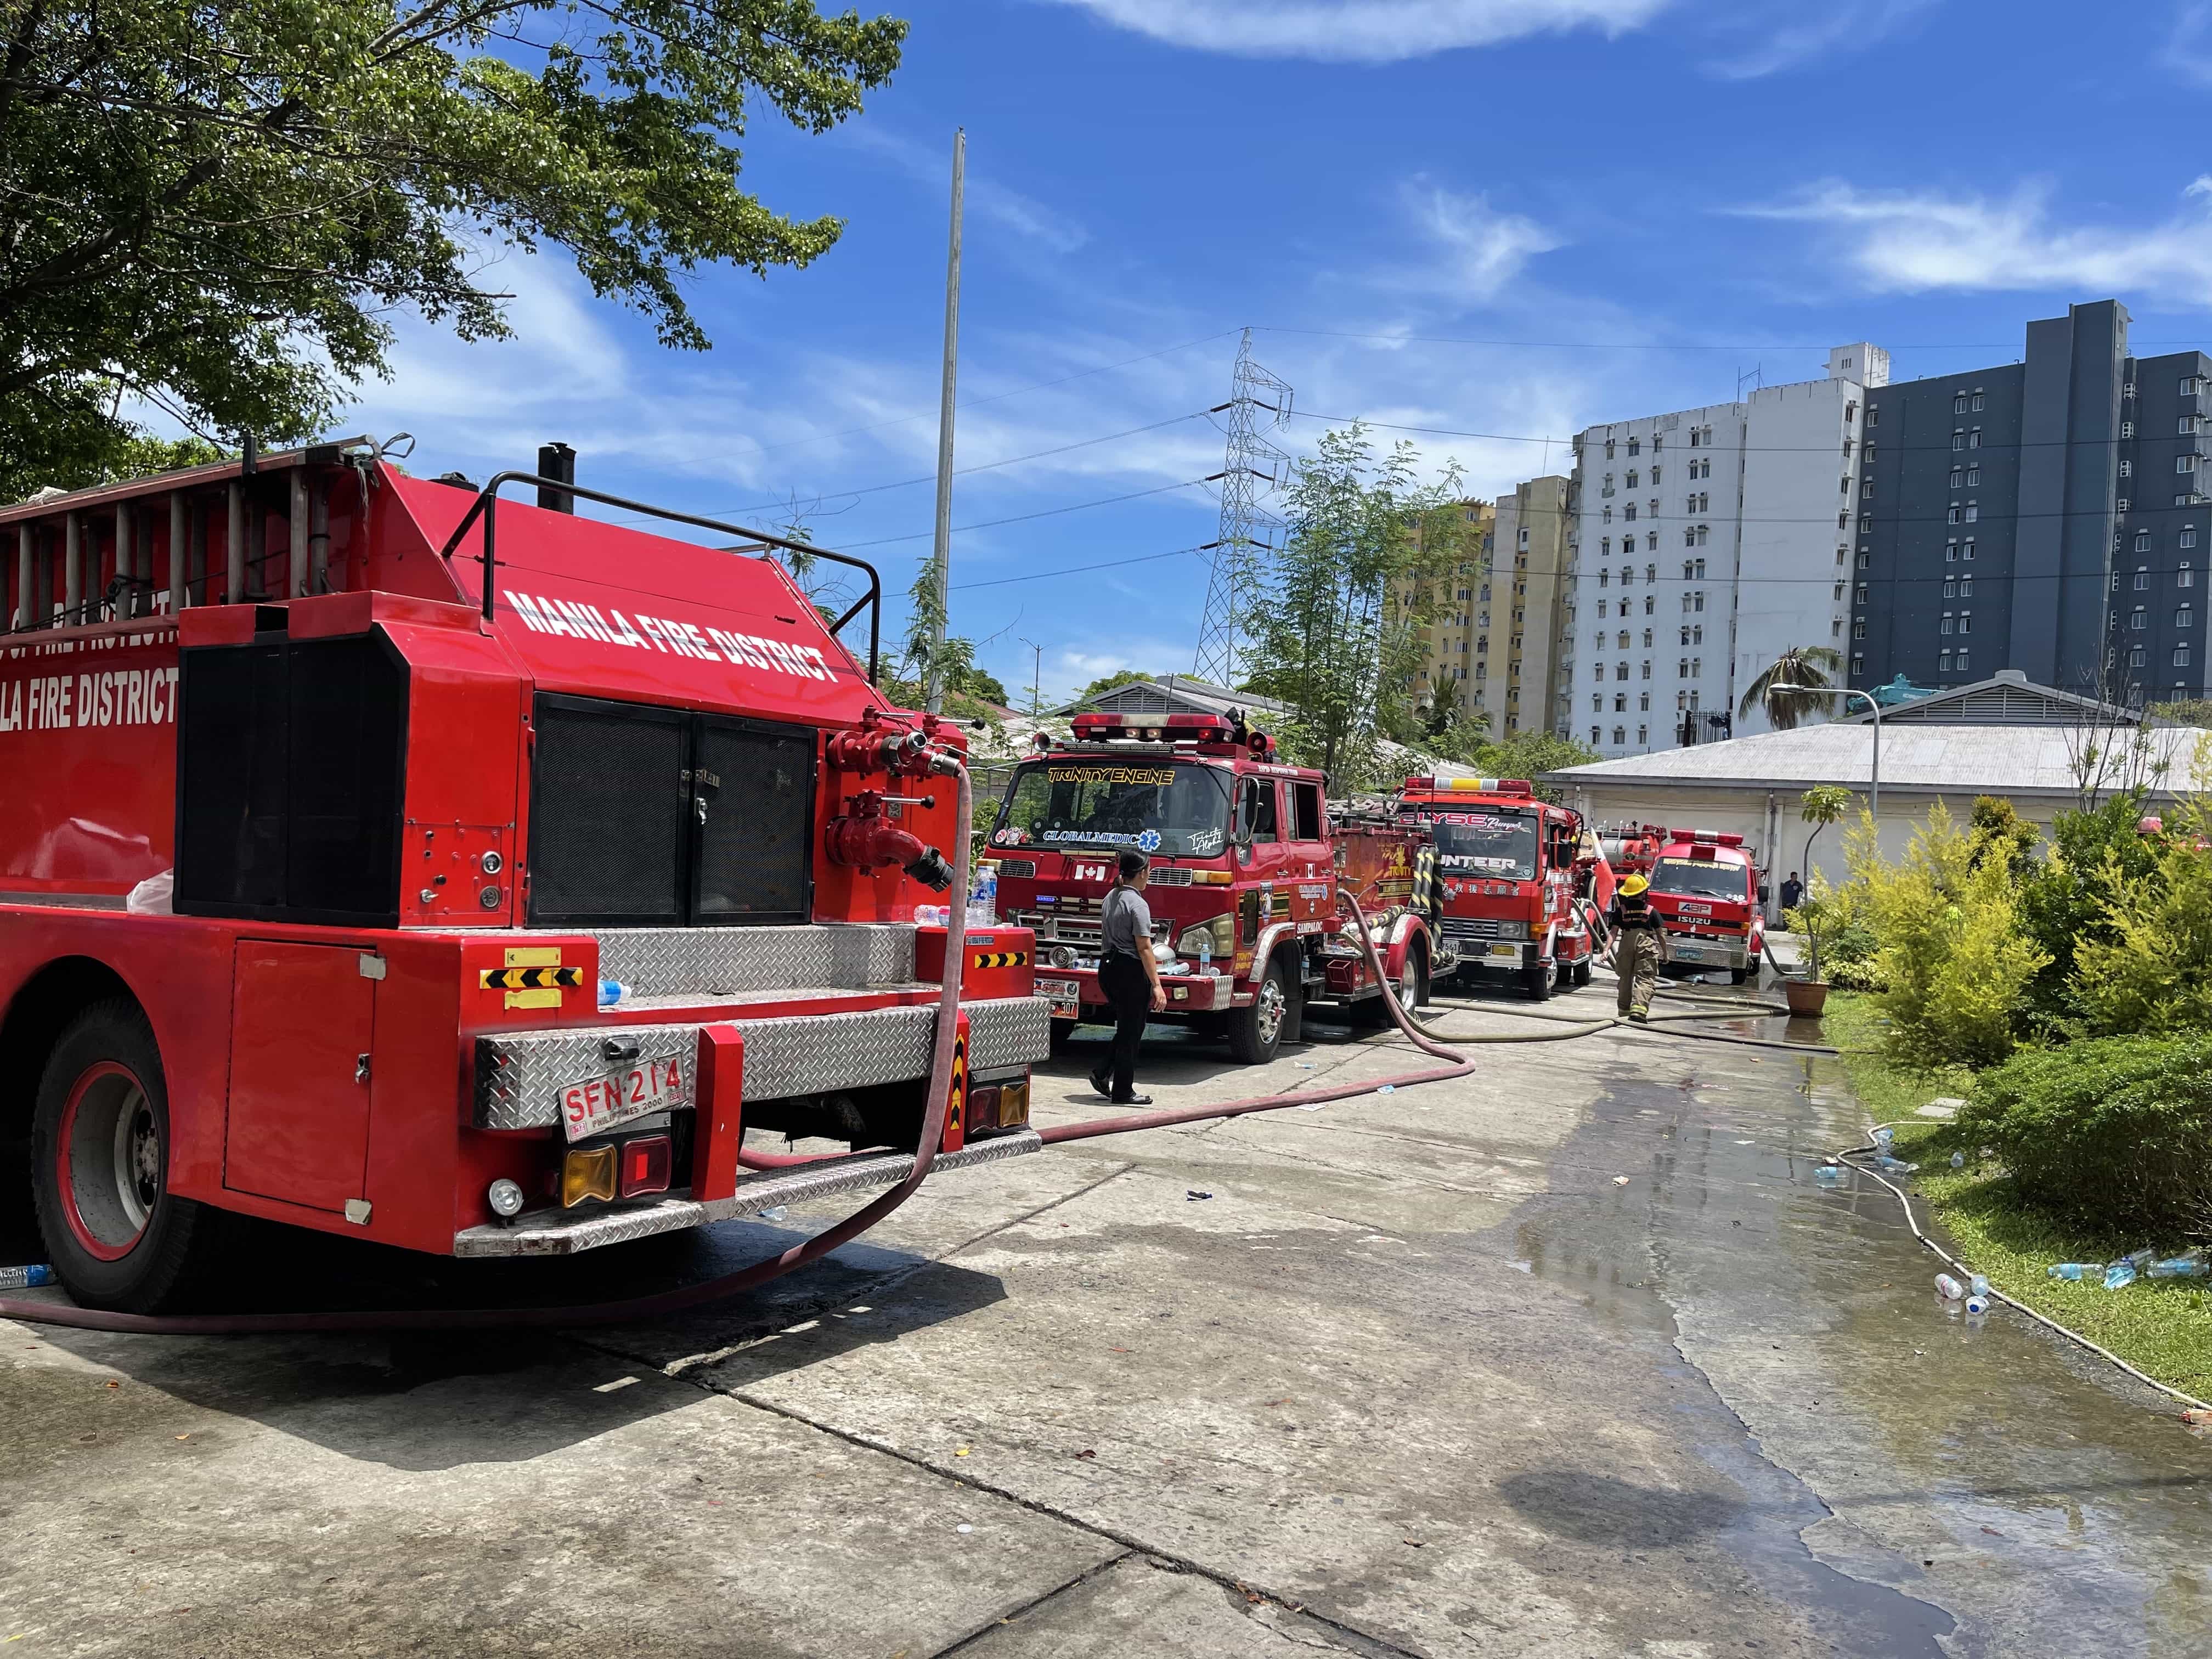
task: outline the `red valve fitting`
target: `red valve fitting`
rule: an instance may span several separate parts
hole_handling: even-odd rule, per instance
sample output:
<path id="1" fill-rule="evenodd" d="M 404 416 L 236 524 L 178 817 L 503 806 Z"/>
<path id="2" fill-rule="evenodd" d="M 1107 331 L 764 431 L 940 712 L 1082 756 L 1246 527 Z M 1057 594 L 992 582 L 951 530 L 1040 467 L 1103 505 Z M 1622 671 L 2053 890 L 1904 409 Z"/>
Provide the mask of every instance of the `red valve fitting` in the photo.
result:
<path id="1" fill-rule="evenodd" d="M 878 791 L 865 791 L 852 799 L 853 811 L 829 821 L 824 830 L 824 850 L 831 863 L 871 871 L 890 863 L 899 865 L 908 875 L 935 890 L 945 890 L 951 884 L 952 872 L 941 854 L 910 833 L 892 824 L 884 812 L 884 796 Z"/>

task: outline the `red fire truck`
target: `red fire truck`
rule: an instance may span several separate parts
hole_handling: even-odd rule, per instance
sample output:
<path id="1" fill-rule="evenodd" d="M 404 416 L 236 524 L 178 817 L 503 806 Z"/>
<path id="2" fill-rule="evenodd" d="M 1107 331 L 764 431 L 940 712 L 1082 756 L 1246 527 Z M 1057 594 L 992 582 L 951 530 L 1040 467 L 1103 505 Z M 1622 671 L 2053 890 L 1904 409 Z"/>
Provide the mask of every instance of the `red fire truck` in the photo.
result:
<path id="1" fill-rule="evenodd" d="M 1299 1034 L 1304 1006 L 1316 998 L 1382 1011 L 1379 988 L 1336 908 L 1339 878 L 1390 909 L 1372 920 L 1378 954 L 1409 1007 L 1424 1001 L 1439 954 L 1424 919 L 1408 907 L 1421 837 L 1387 824 L 1340 836 L 1331 826 L 1319 772 L 1279 763 L 1273 738 L 1235 717 L 1181 714 L 1144 718 L 1092 713 L 1075 716 L 1072 743 L 1042 746 L 1012 774 L 988 839 L 1001 914 L 1036 932 L 1039 994 L 1051 999 L 1055 1036 L 1107 1013 L 1097 973 L 1103 899 L 1116 878 L 1116 854 L 1130 848 L 1150 855 L 1155 953 L 1169 1000 L 1165 1016 L 1224 1036 L 1240 1062 L 1264 1062 Z"/>
<path id="2" fill-rule="evenodd" d="M 1637 872 L 1649 877 L 1661 848 L 1674 836 L 1665 826 L 1644 823 L 1625 823 L 1602 828 L 1598 833 L 1603 854 L 1616 878 Z"/>
<path id="3" fill-rule="evenodd" d="M 960 952 L 964 1042 L 937 1169 L 1029 1151 L 1028 1066 L 1048 1052 L 1048 1005 L 1033 996 L 1026 932 L 916 928 L 914 906 L 949 883 L 963 743 L 951 726 L 890 708 L 874 688 L 877 575 L 852 559 L 867 589 L 836 627 L 871 611 L 867 659 L 848 650 L 774 555 L 788 543 L 547 479 L 503 472 L 484 487 L 408 477 L 366 441 L 257 457 L 0 509 L 10 627 L 0 638 L 0 747 L 11 801 L 0 831 L 0 1138 L 27 1145 L 41 1232 L 62 1284 L 84 1304 L 146 1312 L 188 1297 L 231 1212 L 450 1255 L 558 1255 L 903 1178 L 914 1165 L 946 949 Z M 747 1169 L 746 1130 L 830 1136 L 874 1151 L 770 1173 Z M 734 535 L 744 546 L 718 550 L 576 516 L 575 497 Z M 514 484 L 538 487 L 540 505 L 499 497 Z"/>
<path id="4" fill-rule="evenodd" d="M 1513 975 L 1530 997 L 1544 1001 L 1558 988 L 1585 985 L 1591 978 L 1594 939 L 1575 902 L 1588 894 L 1602 856 L 1587 847 L 1580 814 L 1537 798 L 1527 780 L 1408 778 L 1401 787 L 1395 808 L 1402 818 L 1425 826 L 1436 840 L 1443 933 L 1456 950 L 1461 977 L 1499 971 Z"/>
<path id="5" fill-rule="evenodd" d="M 1650 868 L 1650 902 L 1667 933 L 1673 964 L 1686 969 L 1726 968 L 1735 985 L 1756 975 L 1764 948 L 1764 922 L 1758 872 L 1741 835 L 1676 829 L 1667 831 Z"/>

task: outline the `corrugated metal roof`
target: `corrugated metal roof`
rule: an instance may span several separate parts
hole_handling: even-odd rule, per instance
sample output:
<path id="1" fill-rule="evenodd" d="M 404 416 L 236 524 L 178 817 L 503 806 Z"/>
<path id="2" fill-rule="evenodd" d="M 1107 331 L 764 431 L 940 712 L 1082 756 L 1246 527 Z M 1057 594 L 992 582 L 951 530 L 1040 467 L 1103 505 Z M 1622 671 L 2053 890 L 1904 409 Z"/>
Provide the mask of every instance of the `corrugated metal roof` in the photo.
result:
<path id="1" fill-rule="evenodd" d="M 1928 723 L 1896 726 L 1885 717 L 1881 735 L 1881 771 L 1883 787 L 1946 793 L 2076 794 L 2077 761 L 2085 742 L 2109 740 L 2111 728 L 2095 731 L 2076 726 Z M 1871 781 L 1875 733 L 1871 724 L 1834 722 L 1569 768 L 1546 775 L 1556 784 L 1589 787 L 1670 785 L 1694 787 L 1802 787 L 1831 781 L 1863 788 Z M 2126 732 L 2122 743 L 2144 742 L 2151 766 L 2162 766 L 2163 792 L 2187 784 L 2196 746 L 2208 733 L 2194 727 L 2164 727 Z"/>
<path id="2" fill-rule="evenodd" d="M 2075 726 L 2087 720 L 2108 724 L 2140 725 L 2141 714 L 2100 702 L 2093 698 L 2030 682 L 2017 672 L 2002 671 L 1991 678 L 1895 705 L 1882 713 L 1884 727 L 1908 723 Z M 1872 714 L 1862 712 L 1850 717 L 1855 724 L 1871 724 Z"/>
<path id="3" fill-rule="evenodd" d="M 1060 712 L 1067 714 L 1085 709 L 1136 714 L 1181 713 L 1222 714 L 1235 708 L 1249 714 L 1281 714 L 1288 707 L 1278 700 L 1222 686 L 1188 676 L 1168 675 L 1155 680 L 1137 681 L 1115 688 L 1087 702 L 1072 703 Z"/>

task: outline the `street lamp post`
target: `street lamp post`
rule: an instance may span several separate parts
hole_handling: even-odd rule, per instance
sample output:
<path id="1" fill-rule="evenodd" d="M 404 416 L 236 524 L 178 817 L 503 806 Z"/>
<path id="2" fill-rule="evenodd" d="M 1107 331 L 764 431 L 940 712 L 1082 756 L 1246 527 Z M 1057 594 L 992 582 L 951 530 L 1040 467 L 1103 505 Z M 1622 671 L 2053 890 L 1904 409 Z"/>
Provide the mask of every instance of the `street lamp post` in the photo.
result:
<path id="1" fill-rule="evenodd" d="M 1869 693 L 1850 688 L 1818 688 L 1787 683 L 1778 683 L 1767 687 L 1769 693 L 1790 693 L 1812 696 L 1839 696 L 1845 698 L 1856 697 L 1867 702 L 1872 716 L 1873 728 L 1870 791 L 1870 811 L 1878 822 L 1880 809 L 1880 756 L 1881 706 Z"/>

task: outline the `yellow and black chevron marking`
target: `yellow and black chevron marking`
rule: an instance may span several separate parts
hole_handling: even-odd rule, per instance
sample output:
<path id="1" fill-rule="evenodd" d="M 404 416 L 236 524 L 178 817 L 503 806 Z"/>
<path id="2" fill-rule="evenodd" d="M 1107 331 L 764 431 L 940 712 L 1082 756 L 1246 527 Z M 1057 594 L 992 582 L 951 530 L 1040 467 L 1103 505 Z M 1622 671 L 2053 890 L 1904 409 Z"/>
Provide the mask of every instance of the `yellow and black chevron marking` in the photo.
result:
<path id="1" fill-rule="evenodd" d="M 949 1138 L 962 1132 L 968 1083 L 968 1062 L 965 1045 L 963 1042 L 956 1047 L 951 1075 L 945 1133 Z"/>
<path id="2" fill-rule="evenodd" d="M 1020 967 L 1027 964 L 1029 958 L 1027 951 L 976 952 L 971 958 L 971 966 L 980 969 L 999 969 Z"/>
<path id="3" fill-rule="evenodd" d="M 583 969 L 579 967 L 516 967 L 480 969 L 480 985 L 484 988 L 516 990 L 580 987 L 583 982 Z"/>

